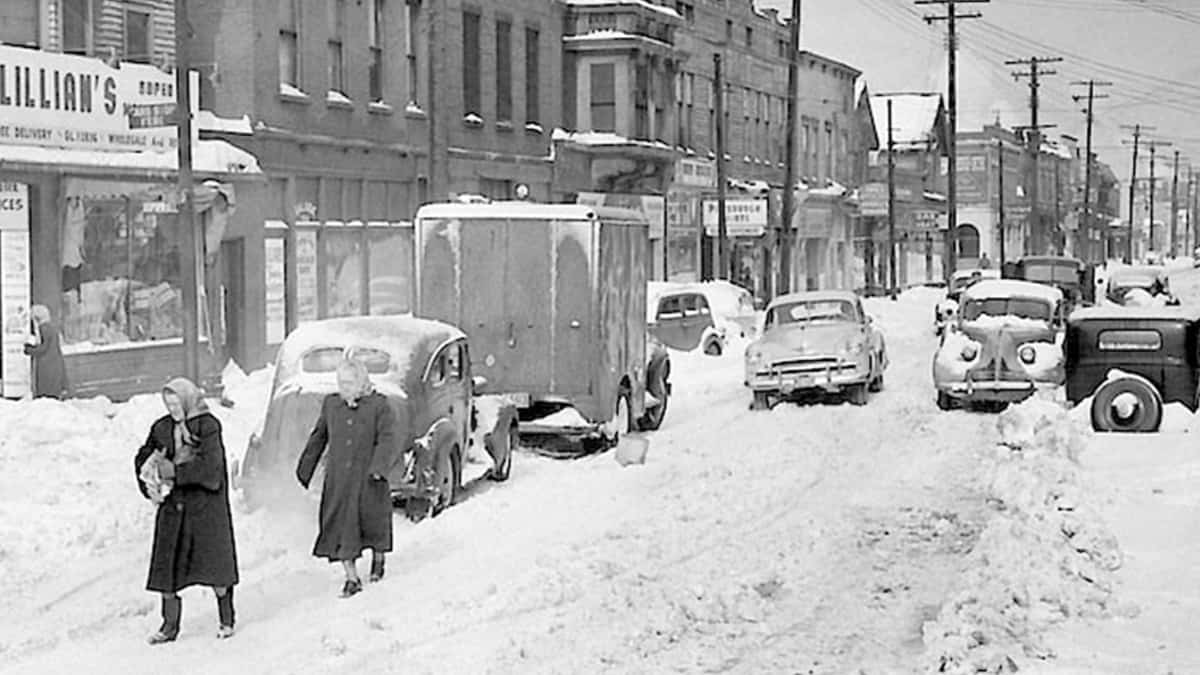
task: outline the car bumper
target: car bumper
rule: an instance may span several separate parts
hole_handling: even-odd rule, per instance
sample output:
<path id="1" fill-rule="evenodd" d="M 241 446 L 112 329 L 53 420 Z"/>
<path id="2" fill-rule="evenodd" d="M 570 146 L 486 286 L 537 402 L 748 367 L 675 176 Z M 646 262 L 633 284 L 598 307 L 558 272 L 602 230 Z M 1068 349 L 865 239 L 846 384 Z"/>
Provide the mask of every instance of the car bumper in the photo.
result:
<path id="1" fill-rule="evenodd" d="M 1016 402 L 1028 398 L 1040 390 L 1050 390 L 1056 388 L 1056 384 L 1031 381 L 989 380 L 973 381 L 970 380 L 939 385 L 938 389 L 957 399 L 972 401 L 993 401 Z"/>
<path id="2" fill-rule="evenodd" d="M 870 378 L 868 367 L 855 364 L 852 370 L 835 367 L 801 373 L 788 373 L 776 372 L 768 374 L 757 373 L 746 380 L 745 385 L 754 392 L 776 392 L 787 395 L 797 392 L 814 390 L 837 391 L 848 386 L 865 383 Z"/>

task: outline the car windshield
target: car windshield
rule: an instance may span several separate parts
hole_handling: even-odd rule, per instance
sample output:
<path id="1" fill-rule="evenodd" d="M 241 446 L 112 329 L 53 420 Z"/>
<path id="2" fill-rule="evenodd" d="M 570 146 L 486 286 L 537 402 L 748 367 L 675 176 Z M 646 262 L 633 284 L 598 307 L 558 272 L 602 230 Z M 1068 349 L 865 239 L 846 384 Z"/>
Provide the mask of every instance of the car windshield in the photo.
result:
<path id="1" fill-rule="evenodd" d="M 1039 263 L 1037 264 L 1025 264 L 1023 272 L 1024 280 L 1041 283 L 1079 283 L 1079 273 L 1077 267 L 1072 264 Z"/>
<path id="2" fill-rule="evenodd" d="M 1052 317 L 1052 309 L 1048 303 L 1036 299 L 1015 297 L 970 299 L 960 312 L 964 321 L 973 321 L 984 316 L 997 317 L 1012 316 L 1027 319 L 1050 321 Z"/>
<path id="3" fill-rule="evenodd" d="M 834 322 L 857 321 L 857 313 L 852 302 L 844 300 L 820 300 L 818 301 L 805 301 L 781 304 L 770 309 L 766 321 L 766 326 L 803 323 Z"/>

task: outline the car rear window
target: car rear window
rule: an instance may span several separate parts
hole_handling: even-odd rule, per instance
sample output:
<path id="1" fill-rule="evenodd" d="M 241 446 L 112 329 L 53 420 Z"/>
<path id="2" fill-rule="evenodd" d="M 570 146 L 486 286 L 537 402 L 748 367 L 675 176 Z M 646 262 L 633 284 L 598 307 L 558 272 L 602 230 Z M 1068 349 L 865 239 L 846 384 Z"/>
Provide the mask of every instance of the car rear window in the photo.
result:
<path id="1" fill-rule="evenodd" d="M 378 349 L 366 347 L 354 347 L 351 352 L 351 357 L 363 363 L 366 367 L 369 373 L 376 374 L 387 372 L 390 364 L 390 355 L 385 351 Z"/>
<path id="2" fill-rule="evenodd" d="M 1098 336 L 1098 348 L 1103 351 L 1158 351 L 1162 345 L 1161 335 L 1155 330 L 1142 330 L 1120 329 L 1101 331 Z"/>
<path id="3" fill-rule="evenodd" d="M 317 373 L 334 372 L 339 364 L 346 356 L 345 350 L 340 347 L 320 347 L 308 351 L 301 357 L 301 368 L 303 372 Z M 363 363 L 367 368 L 368 372 L 374 374 L 387 373 L 390 363 L 390 356 L 386 351 L 368 347 L 354 347 L 350 352 L 350 357 Z"/>

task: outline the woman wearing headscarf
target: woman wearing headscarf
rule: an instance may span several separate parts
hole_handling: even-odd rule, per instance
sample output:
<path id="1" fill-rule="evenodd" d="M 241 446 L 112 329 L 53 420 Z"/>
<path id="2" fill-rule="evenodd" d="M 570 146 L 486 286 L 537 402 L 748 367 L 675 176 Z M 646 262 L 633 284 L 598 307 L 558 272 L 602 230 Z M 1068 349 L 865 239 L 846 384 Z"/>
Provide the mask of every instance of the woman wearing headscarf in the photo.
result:
<path id="1" fill-rule="evenodd" d="M 135 469 L 143 495 L 157 504 L 157 510 L 147 589 L 162 594 L 162 625 L 148 638 L 151 645 L 174 641 L 179 633 L 182 606 L 178 591 L 194 585 L 211 586 L 216 596 L 219 619 L 217 638 L 231 637 L 234 631 L 233 590 L 238 581 L 236 554 L 228 490 L 226 461 L 220 422 L 210 412 L 199 388 L 187 378 L 175 378 L 161 390 L 168 413 L 153 423 L 146 441 L 135 455 Z"/>
<path id="2" fill-rule="evenodd" d="M 360 361 L 346 359 L 337 368 L 338 393 L 326 396 L 314 428 L 299 460 L 296 473 L 300 483 L 307 489 L 320 459 L 325 455 L 325 468 L 319 515 L 319 529 L 312 555 L 343 563 L 346 578 L 340 597 L 349 597 L 361 591 L 362 584 L 357 571 L 357 561 L 364 549 L 372 549 L 370 581 L 379 581 L 384 575 L 385 554 L 393 549 L 392 506 L 388 475 L 398 458 L 393 427 L 395 417 L 387 398 L 373 390 L 366 368 Z"/>
<path id="3" fill-rule="evenodd" d="M 65 362 L 61 349 L 61 332 L 57 325 L 52 322 L 51 313 L 46 306 L 39 304 L 31 308 L 31 334 L 24 347 L 24 352 L 32 357 L 33 385 L 33 393 L 35 397 L 50 397 L 60 399 L 67 395 L 68 385 Z"/>

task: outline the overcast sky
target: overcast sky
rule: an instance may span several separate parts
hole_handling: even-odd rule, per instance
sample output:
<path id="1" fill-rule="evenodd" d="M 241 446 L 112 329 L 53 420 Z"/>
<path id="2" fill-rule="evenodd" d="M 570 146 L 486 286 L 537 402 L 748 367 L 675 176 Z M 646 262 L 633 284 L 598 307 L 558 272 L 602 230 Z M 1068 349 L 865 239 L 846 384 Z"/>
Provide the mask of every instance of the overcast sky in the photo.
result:
<path id="1" fill-rule="evenodd" d="M 1071 93 L 1086 94 L 1086 87 L 1070 85 L 1075 81 L 1091 79 L 1113 82 L 1113 86 L 1096 89 L 1111 98 L 1095 101 L 1094 152 L 1127 181 L 1132 151 L 1120 142 L 1133 136 L 1120 125 L 1139 123 L 1156 127 L 1153 138 L 1174 142 L 1174 146 L 1161 148 L 1157 174 L 1170 176 L 1172 153 L 1177 148 L 1200 170 L 1200 23 L 1200 0 L 994 0 L 988 3 L 959 4 L 957 13 L 980 12 L 983 18 L 960 21 L 958 85 L 959 129 L 976 129 L 998 117 L 1005 127 L 1029 123 L 1029 79 L 1016 82 L 1010 74 L 1019 67 L 1003 65 L 1005 60 L 1034 57 L 1062 57 L 1065 61 L 1046 66 L 1058 72 L 1043 79 L 1039 122 L 1059 125 L 1045 134 L 1070 134 L 1084 141 L 1083 103 L 1073 103 Z M 945 22 L 923 23 L 922 14 L 945 14 L 945 5 L 918 6 L 907 0 L 803 0 L 801 47 L 840 60 L 861 70 L 871 91 L 934 90 L 946 93 Z M 791 0 L 758 0 L 762 5 L 790 14 Z M 1139 158 L 1139 176 L 1147 176 L 1148 162 Z"/>

